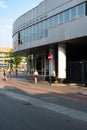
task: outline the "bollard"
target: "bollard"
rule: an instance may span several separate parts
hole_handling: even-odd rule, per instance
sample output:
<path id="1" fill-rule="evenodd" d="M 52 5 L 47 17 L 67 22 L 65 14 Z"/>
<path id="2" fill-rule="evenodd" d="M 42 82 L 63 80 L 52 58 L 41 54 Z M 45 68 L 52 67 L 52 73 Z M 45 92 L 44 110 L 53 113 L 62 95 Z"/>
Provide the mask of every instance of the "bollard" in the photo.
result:
<path id="1" fill-rule="evenodd" d="M 38 72 L 36 71 L 35 70 L 34 75 L 35 84 L 37 84 Z"/>
<path id="2" fill-rule="evenodd" d="M 34 77 L 35 80 L 35 84 L 37 84 L 37 76 Z"/>

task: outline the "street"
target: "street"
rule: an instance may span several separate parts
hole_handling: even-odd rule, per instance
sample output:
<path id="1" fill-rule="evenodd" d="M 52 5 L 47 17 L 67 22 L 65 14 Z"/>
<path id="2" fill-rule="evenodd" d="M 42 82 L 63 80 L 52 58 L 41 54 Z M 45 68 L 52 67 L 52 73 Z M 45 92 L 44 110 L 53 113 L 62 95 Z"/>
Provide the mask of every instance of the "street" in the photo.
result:
<path id="1" fill-rule="evenodd" d="M 40 107 L 36 107 L 33 105 L 25 102 L 19 101 L 21 100 L 14 99 L 10 97 L 0 94 L 0 130 L 59 130 L 57 129 L 66 130 L 86 130 L 87 128 L 87 122 L 85 122 L 71 118 L 62 114 L 47 110 Z"/>
<path id="2" fill-rule="evenodd" d="M 12 81 L 7 81 L 5 82 L 0 79 L 0 123 L 0 130 L 59 130 L 57 129 L 62 130 L 87 130 L 87 102 L 82 100 L 72 100 L 65 97 L 59 96 L 61 94 L 56 95 L 49 92 L 45 89 L 41 89 L 37 87 L 31 87 L 24 85 L 22 85 Z"/>

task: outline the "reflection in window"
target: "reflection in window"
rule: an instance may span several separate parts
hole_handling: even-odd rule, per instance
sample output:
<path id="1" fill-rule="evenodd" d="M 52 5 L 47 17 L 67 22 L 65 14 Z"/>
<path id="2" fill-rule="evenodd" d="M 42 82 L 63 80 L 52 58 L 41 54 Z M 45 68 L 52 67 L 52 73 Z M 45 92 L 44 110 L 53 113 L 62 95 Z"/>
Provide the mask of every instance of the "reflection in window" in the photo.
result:
<path id="1" fill-rule="evenodd" d="M 84 16 L 84 4 L 82 4 L 78 6 L 78 16 Z"/>
<path id="2" fill-rule="evenodd" d="M 64 12 L 64 22 L 68 22 L 69 21 L 69 17 L 70 15 L 69 10 L 68 10 Z"/>
<path id="3" fill-rule="evenodd" d="M 72 20 L 76 18 L 76 7 L 75 7 L 71 9 L 71 20 Z"/>
<path id="4" fill-rule="evenodd" d="M 63 22 L 63 13 L 60 13 L 59 16 L 59 24 L 62 24 Z"/>

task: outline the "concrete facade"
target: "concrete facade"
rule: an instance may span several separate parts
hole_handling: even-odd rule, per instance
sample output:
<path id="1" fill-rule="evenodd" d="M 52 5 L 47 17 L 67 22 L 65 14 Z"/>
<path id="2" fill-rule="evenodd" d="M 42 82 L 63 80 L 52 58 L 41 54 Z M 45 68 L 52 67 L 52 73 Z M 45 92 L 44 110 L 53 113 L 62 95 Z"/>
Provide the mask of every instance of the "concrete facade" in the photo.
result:
<path id="1" fill-rule="evenodd" d="M 33 71 L 34 71 L 34 69 L 40 70 L 39 74 L 44 76 L 45 78 L 47 75 L 52 76 L 53 69 L 59 79 L 66 79 L 67 77 L 66 71 L 67 69 L 67 61 L 77 60 L 82 60 L 86 59 L 84 49 L 85 48 L 87 47 L 86 43 L 87 37 L 87 24 L 86 26 L 87 20 L 87 4 L 86 0 L 75 0 L 77 1 L 71 0 L 61 0 L 63 1 L 57 0 L 44 0 L 37 6 L 31 10 L 27 12 L 21 16 L 14 22 L 13 27 L 13 35 L 12 33 L 13 41 L 13 46 L 14 52 L 18 54 L 19 55 L 30 56 L 29 59 L 34 61 L 32 61 L 33 67 L 29 69 Z M 76 58 L 75 55 L 77 51 L 77 49 L 80 45 L 80 50 L 83 46 L 82 53 L 84 52 L 83 57 L 81 56 L 81 52 L 78 51 L 79 59 L 77 55 Z M 47 56 L 50 52 L 53 56 L 53 60 L 49 62 L 47 58 Z M 33 58 L 30 58 L 30 57 L 32 57 L 33 55 Z M 72 50 L 71 51 L 71 52 L 68 51 Z M 75 53 L 75 54 L 72 53 L 76 52 Z M 74 56 L 75 58 L 73 59 Z"/>

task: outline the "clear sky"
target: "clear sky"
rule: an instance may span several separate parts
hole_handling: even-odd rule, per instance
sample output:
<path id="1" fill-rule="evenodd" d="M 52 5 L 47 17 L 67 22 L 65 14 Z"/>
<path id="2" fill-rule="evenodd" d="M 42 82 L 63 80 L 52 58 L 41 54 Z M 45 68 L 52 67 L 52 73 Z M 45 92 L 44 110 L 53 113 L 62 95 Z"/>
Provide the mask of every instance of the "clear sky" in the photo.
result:
<path id="1" fill-rule="evenodd" d="M 28 11 L 36 6 L 42 1 L 44 0 L 0 0 L 0 47 L 12 47 L 12 25 L 15 20 L 21 15 Z"/>

